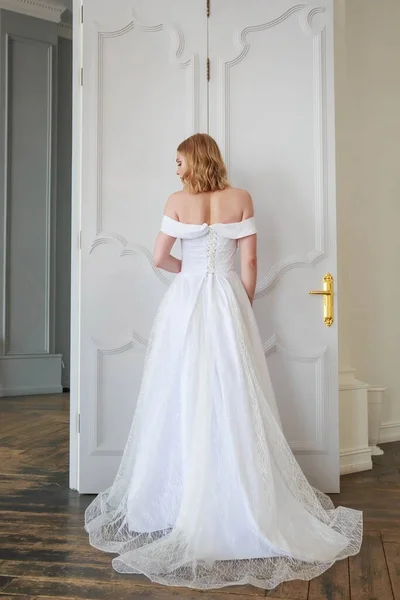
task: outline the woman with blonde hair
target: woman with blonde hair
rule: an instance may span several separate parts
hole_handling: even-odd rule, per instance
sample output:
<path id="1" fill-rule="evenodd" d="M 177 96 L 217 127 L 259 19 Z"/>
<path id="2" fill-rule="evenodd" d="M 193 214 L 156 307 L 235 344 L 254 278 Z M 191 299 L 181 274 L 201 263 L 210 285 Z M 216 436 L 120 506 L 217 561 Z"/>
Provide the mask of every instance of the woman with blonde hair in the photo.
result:
<path id="1" fill-rule="evenodd" d="M 184 189 L 169 196 L 155 246 L 154 261 L 157 267 L 177 274 L 161 304 L 152 331 L 138 403 L 118 474 L 111 488 L 98 495 L 86 511 L 85 519 L 91 545 L 118 554 L 111 563 L 120 573 L 141 573 L 157 583 L 203 589 L 244 584 L 270 589 L 287 580 L 313 578 L 328 569 L 336 561 L 359 552 L 362 536 L 362 512 L 342 507 L 335 508 L 329 497 L 309 485 L 284 437 L 260 337 L 252 309 L 257 273 L 256 230 L 252 199 L 248 192 L 229 186 L 225 165 L 216 142 L 206 134 L 195 134 L 177 146 L 176 164 Z M 182 261 L 170 254 L 177 237 L 181 241 Z M 234 267 L 237 248 L 240 253 L 240 278 Z"/>

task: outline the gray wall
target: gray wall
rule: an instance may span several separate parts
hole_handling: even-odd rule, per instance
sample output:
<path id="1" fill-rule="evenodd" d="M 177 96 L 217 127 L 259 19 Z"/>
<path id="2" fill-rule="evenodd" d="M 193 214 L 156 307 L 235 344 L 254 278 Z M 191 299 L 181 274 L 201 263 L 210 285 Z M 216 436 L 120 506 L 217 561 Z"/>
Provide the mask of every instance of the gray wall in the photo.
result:
<path id="1" fill-rule="evenodd" d="M 62 382 L 64 387 L 69 387 L 70 361 L 70 287 L 71 265 L 71 176 L 72 154 L 72 41 L 67 39 L 59 38 L 58 43 L 58 93 L 57 146 L 57 188 L 56 241 L 56 310 L 55 333 L 55 352 L 62 354 L 64 366 L 62 374 Z"/>
<path id="2" fill-rule="evenodd" d="M 0 324 L 0 396 L 36 393 L 52 393 L 61 391 L 61 353 L 65 354 L 66 374 L 69 370 L 69 311 L 71 188 L 70 179 L 71 157 L 71 42 L 57 37 L 57 24 L 0 9 L 0 282 L 0 305 L 2 313 Z"/>

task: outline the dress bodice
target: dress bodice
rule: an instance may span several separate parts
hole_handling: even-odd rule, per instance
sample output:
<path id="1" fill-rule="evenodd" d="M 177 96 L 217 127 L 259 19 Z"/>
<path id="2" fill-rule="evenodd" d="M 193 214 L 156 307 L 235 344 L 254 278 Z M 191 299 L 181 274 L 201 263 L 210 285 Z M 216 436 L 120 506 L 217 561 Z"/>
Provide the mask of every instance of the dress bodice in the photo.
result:
<path id="1" fill-rule="evenodd" d="M 182 252 L 182 273 L 202 274 L 213 273 L 222 275 L 234 270 L 235 257 L 237 245 L 239 239 L 256 233 L 255 221 L 253 217 L 234 223 L 218 223 L 211 225 L 205 224 L 188 224 L 177 221 L 164 215 L 161 227 L 161 231 L 172 237 L 181 238 Z"/>

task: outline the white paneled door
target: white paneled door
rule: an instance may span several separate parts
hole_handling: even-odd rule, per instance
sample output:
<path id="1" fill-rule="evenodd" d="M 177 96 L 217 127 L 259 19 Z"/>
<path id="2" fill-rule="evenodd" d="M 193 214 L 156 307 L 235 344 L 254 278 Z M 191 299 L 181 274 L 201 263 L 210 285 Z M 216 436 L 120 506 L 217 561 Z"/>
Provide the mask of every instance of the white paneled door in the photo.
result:
<path id="1" fill-rule="evenodd" d="M 327 492 L 339 490 L 337 353 L 337 318 L 330 328 L 324 322 L 324 297 L 308 295 L 309 289 L 322 289 L 322 277 L 328 272 L 336 275 L 332 0 L 320 0 L 314 5 L 294 5 L 286 0 L 210 0 L 208 18 L 206 0 L 117 0 L 113 1 L 84 0 L 84 24 L 79 26 L 82 41 L 83 85 L 76 89 L 82 101 L 80 167 L 81 176 L 80 211 L 81 246 L 80 260 L 79 345 L 74 348 L 77 384 L 72 400 L 72 419 L 80 412 L 80 432 L 78 438 L 76 488 L 83 493 L 95 493 L 110 486 L 117 471 L 132 418 L 141 379 L 146 344 L 154 314 L 171 278 L 153 268 L 151 254 L 166 197 L 178 187 L 174 165 L 176 145 L 195 131 L 209 131 L 221 145 L 233 184 L 250 190 L 254 198 L 259 232 L 259 280 L 255 309 L 287 437 L 311 483 Z M 207 82 L 207 56 L 209 60 L 209 78 Z"/>

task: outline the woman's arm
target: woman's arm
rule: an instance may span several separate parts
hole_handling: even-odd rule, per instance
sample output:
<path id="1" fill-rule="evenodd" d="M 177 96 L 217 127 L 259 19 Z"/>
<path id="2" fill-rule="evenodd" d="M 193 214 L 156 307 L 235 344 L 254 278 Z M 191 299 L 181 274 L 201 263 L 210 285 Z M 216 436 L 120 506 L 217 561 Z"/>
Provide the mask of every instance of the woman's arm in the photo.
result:
<path id="1" fill-rule="evenodd" d="M 241 271 L 241 276 L 242 282 L 252 306 L 253 302 L 257 278 L 257 235 L 253 234 L 239 240 Z M 245 191 L 243 201 L 244 205 L 243 212 L 243 220 L 254 216 L 254 210 L 252 197 Z"/>
<path id="2" fill-rule="evenodd" d="M 177 238 L 168 235 L 160 231 L 156 240 L 153 256 L 153 262 L 156 267 L 172 273 L 179 273 L 181 270 L 181 261 L 175 257 L 171 256 L 170 252 Z M 178 221 L 177 210 L 177 201 L 178 195 L 175 193 L 169 197 L 165 206 L 164 213 L 167 216 Z"/>
<path id="3" fill-rule="evenodd" d="M 254 234 L 247 237 L 240 239 L 240 250 L 241 276 L 242 282 L 248 296 L 251 305 L 253 305 L 254 296 L 257 278 L 257 235 Z"/>
<path id="4" fill-rule="evenodd" d="M 176 238 L 170 236 L 160 231 L 156 240 L 153 256 L 154 265 L 159 268 L 172 273 L 179 273 L 181 270 L 181 261 L 175 257 L 173 257 L 170 253 L 175 242 Z"/>

